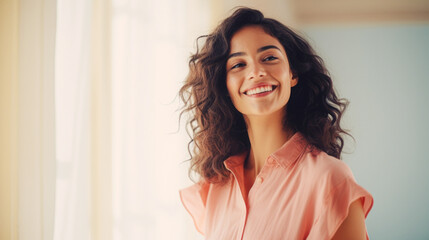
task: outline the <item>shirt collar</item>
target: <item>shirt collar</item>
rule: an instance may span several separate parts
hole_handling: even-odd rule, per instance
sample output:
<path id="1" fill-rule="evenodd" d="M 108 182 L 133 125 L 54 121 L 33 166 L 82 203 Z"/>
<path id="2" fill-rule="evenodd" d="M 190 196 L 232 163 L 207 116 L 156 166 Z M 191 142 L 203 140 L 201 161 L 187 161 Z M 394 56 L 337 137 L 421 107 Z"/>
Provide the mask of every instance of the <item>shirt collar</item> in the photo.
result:
<path id="1" fill-rule="evenodd" d="M 243 152 L 243 153 L 236 155 L 232 156 L 228 158 L 224 161 L 224 164 L 227 169 L 230 169 L 244 164 L 245 159 L 247 158 L 248 152 Z"/>
<path id="2" fill-rule="evenodd" d="M 284 168 L 286 168 L 296 161 L 301 156 L 307 145 L 307 142 L 302 134 L 297 132 L 277 150 L 268 157 L 271 158 Z M 238 166 L 242 165 L 247 157 L 248 152 L 243 152 L 243 153 L 229 157 L 224 161 L 224 165 L 229 169 Z"/>
<path id="3" fill-rule="evenodd" d="M 302 154 L 306 148 L 307 144 L 307 142 L 302 134 L 298 132 L 296 132 L 289 140 L 285 142 L 285 144 L 276 151 L 270 155 L 278 164 L 284 168 L 288 167 L 296 161 L 297 161 Z"/>

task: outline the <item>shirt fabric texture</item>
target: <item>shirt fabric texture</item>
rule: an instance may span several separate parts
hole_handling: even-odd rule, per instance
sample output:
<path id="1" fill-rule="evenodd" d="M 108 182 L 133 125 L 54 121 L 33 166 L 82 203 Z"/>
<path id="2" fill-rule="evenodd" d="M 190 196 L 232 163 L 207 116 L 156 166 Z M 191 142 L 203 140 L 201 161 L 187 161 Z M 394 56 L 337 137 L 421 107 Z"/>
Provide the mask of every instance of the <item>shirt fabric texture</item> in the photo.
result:
<path id="1" fill-rule="evenodd" d="M 269 156 L 246 197 L 244 185 L 244 171 L 243 166 L 247 153 L 231 157 L 224 161 L 226 168 L 232 173 L 229 181 L 225 185 L 200 182 L 179 191 L 182 203 L 193 219 L 196 229 L 209 240 L 215 240 L 308 239 L 331 239 L 347 216 L 350 204 L 361 198 L 365 219 L 373 205 L 373 199 L 370 193 L 357 184 L 349 167 L 343 162 L 310 145 L 299 132 L 292 137 L 282 147 Z"/>

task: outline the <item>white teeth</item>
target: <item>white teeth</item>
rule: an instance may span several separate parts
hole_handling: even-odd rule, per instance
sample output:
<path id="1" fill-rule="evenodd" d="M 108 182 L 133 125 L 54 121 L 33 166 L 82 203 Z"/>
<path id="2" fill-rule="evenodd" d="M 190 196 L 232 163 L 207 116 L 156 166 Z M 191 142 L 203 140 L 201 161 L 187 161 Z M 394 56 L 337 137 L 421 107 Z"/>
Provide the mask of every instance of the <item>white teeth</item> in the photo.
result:
<path id="1" fill-rule="evenodd" d="M 266 86 L 262 87 L 258 87 L 250 90 L 245 93 L 248 95 L 252 95 L 261 93 L 266 92 L 272 91 L 272 86 Z"/>

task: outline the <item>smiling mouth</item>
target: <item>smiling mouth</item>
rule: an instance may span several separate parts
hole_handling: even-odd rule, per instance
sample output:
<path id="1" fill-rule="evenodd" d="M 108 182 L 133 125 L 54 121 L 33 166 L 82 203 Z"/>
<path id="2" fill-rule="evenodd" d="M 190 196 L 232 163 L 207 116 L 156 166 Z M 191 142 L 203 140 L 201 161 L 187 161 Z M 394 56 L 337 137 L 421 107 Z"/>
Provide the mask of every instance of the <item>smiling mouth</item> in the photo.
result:
<path id="1" fill-rule="evenodd" d="M 268 86 L 263 86 L 254 88 L 249 90 L 243 93 L 246 94 L 244 95 L 250 96 L 264 93 L 271 92 L 278 86 L 272 85 L 266 85 Z"/>

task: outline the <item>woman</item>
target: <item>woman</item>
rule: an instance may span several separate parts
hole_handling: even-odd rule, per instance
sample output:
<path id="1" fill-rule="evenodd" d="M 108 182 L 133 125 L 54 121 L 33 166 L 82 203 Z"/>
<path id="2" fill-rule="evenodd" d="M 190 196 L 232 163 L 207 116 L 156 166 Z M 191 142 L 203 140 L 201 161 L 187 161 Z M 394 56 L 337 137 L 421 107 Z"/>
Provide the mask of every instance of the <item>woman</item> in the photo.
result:
<path id="1" fill-rule="evenodd" d="M 340 126 L 340 120 L 346 105 L 345 101 L 337 98 L 331 79 L 321 60 L 305 40 L 278 21 L 264 17 L 261 12 L 247 8 L 240 8 L 218 26 L 212 34 L 205 36 L 205 44 L 190 59 L 190 73 L 180 93 L 185 105 L 185 111 L 193 114 L 189 124 L 193 134 L 193 145 L 190 171 L 202 176 L 197 184 L 180 191 L 182 202 L 193 218 L 196 229 L 209 239 L 368 239 L 364 220 L 373 205 L 372 195 L 356 183 L 349 168 L 339 160 L 344 142 L 341 134 L 347 134 Z"/>

